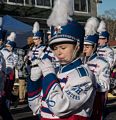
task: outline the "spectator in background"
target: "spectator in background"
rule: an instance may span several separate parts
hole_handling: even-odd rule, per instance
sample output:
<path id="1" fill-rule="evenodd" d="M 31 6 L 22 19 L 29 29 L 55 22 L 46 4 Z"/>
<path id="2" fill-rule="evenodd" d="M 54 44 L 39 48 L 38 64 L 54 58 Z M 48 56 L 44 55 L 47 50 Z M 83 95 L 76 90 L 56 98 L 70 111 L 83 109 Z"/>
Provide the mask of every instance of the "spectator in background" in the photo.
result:
<path id="1" fill-rule="evenodd" d="M 26 99 L 26 82 L 27 78 L 30 73 L 29 71 L 30 71 L 27 66 L 26 62 L 25 61 L 25 57 L 28 53 L 32 47 L 34 43 L 32 37 L 28 37 L 27 40 L 27 45 L 22 48 L 18 48 L 17 47 L 16 52 L 18 55 L 18 62 L 16 68 L 17 72 L 17 76 L 19 87 L 19 92 L 18 90 L 19 96 L 19 104 L 22 103 L 24 103 Z"/>
<path id="2" fill-rule="evenodd" d="M 18 75 L 19 89 L 19 103 L 23 103 L 25 101 L 26 89 L 26 79 L 23 73 L 22 69 L 21 69 L 24 63 L 24 61 L 25 51 L 23 49 L 19 49 L 19 47 L 16 52 L 17 52 L 18 58 L 18 62 L 16 68 L 18 71 Z"/>
<path id="3" fill-rule="evenodd" d="M 25 49 L 25 55 L 27 55 L 28 51 L 33 47 L 34 43 L 34 42 L 32 37 L 28 37 L 27 40 L 27 45 L 22 48 L 24 51 Z"/>

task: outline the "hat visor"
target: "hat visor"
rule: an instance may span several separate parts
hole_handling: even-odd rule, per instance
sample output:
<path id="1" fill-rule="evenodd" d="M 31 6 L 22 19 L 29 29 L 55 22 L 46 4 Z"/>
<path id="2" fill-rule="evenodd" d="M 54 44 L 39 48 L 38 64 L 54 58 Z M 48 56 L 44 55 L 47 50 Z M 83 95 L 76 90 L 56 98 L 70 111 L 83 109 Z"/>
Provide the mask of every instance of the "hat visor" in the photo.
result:
<path id="1" fill-rule="evenodd" d="M 92 42 L 87 40 L 88 41 L 84 41 L 84 44 L 91 45 L 96 44 Z"/>
<path id="2" fill-rule="evenodd" d="M 49 43 L 49 45 L 51 45 L 59 43 L 68 43 L 66 42 L 73 43 L 77 42 L 71 39 L 65 38 L 58 38 L 51 40 Z"/>
<path id="3" fill-rule="evenodd" d="M 33 39 L 39 39 L 41 37 L 38 36 L 34 36 Z"/>
<path id="4" fill-rule="evenodd" d="M 103 36 L 99 36 L 99 39 L 104 39 L 107 38 Z"/>

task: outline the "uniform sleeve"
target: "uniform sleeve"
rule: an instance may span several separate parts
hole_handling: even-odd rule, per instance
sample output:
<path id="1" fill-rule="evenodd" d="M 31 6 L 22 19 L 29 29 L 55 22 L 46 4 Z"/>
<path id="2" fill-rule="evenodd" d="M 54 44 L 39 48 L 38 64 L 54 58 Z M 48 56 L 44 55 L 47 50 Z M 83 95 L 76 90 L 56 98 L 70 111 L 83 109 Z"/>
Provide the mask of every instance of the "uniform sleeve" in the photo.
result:
<path id="1" fill-rule="evenodd" d="M 110 68 L 109 64 L 108 65 L 107 63 L 103 65 L 102 63 L 102 67 L 99 75 L 97 80 L 98 82 L 98 91 L 103 92 L 105 92 L 109 90 L 110 88 L 109 89 L 110 83 Z"/>
<path id="2" fill-rule="evenodd" d="M 43 90 L 44 98 L 46 99 L 46 103 L 47 103 L 49 108 L 55 115 L 60 117 L 73 113 L 75 111 L 79 110 L 79 108 L 85 104 L 91 97 L 92 96 L 94 95 L 93 84 L 90 78 L 90 77 L 87 76 L 79 77 L 77 72 L 74 73 L 69 75 L 68 76 L 68 81 L 70 82 L 66 84 L 69 84 L 65 86 L 63 90 L 60 85 L 56 79 L 57 79 L 55 75 L 50 74 L 46 76 L 44 81 L 43 82 Z M 91 102 L 93 101 L 92 99 Z"/>
<path id="3" fill-rule="evenodd" d="M 113 50 L 109 50 L 109 52 L 107 54 L 107 58 L 110 65 L 110 69 L 113 65 L 114 61 L 114 54 Z"/>
<path id="4" fill-rule="evenodd" d="M 14 56 L 14 68 L 18 63 L 18 55 L 16 54 L 12 55 Z"/>
<path id="5" fill-rule="evenodd" d="M 40 105 L 41 97 L 41 90 L 42 90 L 41 86 L 41 82 L 42 78 L 36 81 L 32 81 L 29 77 L 27 84 L 28 99 L 29 106 L 31 109 L 34 115 L 39 114 L 40 110 L 40 107 L 41 103 Z"/>

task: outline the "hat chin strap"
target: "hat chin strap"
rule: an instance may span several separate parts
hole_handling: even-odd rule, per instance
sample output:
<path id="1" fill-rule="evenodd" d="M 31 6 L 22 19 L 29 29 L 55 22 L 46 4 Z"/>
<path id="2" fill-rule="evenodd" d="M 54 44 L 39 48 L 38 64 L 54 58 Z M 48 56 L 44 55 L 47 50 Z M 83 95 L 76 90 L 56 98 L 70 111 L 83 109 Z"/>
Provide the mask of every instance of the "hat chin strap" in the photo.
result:
<path id="1" fill-rule="evenodd" d="M 78 51 L 77 47 L 78 48 L 79 47 L 79 43 L 77 42 L 74 50 L 73 53 L 71 60 L 71 62 L 75 59 Z"/>
<path id="2" fill-rule="evenodd" d="M 65 60 L 63 61 L 68 63 L 68 64 L 72 62 L 76 57 L 78 49 L 77 48 L 79 45 L 78 41 L 77 43 L 73 52 L 73 53 L 72 57 L 70 61 Z"/>

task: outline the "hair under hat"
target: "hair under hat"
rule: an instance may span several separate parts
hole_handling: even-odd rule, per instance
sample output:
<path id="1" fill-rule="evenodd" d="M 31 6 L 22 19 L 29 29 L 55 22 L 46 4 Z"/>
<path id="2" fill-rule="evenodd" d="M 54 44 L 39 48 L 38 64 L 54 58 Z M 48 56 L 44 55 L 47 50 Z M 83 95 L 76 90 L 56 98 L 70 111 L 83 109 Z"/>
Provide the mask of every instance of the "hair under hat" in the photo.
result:
<path id="1" fill-rule="evenodd" d="M 43 34 L 40 30 L 40 27 L 38 22 L 36 21 L 33 26 L 33 31 L 32 31 L 34 35 L 33 34 L 33 39 L 40 38 L 42 39 L 43 38 Z"/>
<path id="2" fill-rule="evenodd" d="M 88 44 L 93 45 L 94 44 L 98 44 L 98 40 L 99 38 L 97 32 L 97 30 L 99 23 L 98 19 L 96 17 L 92 17 L 88 19 L 85 26 L 85 33 L 84 44 Z"/>
<path id="3" fill-rule="evenodd" d="M 97 31 L 99 32 L 99 38 L 107 38 L 105 39 L 109 40 L 109 36 L 110 36 L 106 29 L 106 23 L 102 20 L 100 23 Z"/>

